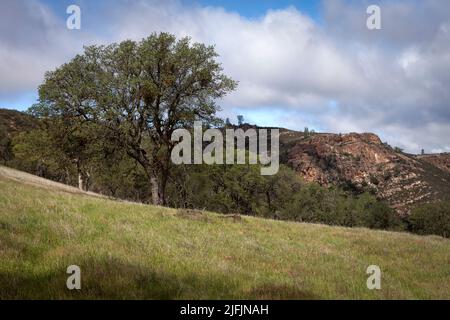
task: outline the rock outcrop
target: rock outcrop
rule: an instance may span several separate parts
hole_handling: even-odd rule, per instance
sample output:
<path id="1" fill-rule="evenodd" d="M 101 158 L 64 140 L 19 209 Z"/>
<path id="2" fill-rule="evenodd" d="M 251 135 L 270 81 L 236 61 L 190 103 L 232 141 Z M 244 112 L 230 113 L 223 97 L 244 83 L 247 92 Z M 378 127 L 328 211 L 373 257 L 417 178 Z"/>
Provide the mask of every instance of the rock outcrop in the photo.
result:
<path id="1" fill-rule="evenodd" d="M 408 214 L 413 207 L 421 203 L 450 198 L 450 172 L 444 170 L 446 162 L 439 162 L 433 158 L 424 158 L 403 153 L 382 142 L 377 135 L 371 133 L 327 134 L 306 134 L 290 131 L 282 131 L 280 139 L 283 151 L 283 160 L 308 181 L 318 183 L 322 185 L 339 185 L 357 192 L 370 191 L 386 201 L 401 214 Z"/>

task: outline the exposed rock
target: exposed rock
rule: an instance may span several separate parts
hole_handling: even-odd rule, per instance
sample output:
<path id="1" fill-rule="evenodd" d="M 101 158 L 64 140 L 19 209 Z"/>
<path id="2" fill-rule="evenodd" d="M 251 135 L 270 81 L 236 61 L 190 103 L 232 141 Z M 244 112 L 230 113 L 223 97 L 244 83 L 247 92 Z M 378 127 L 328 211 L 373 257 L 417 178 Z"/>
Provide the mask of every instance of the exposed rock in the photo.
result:
<path id="1" fill-rule="evenodd" d="M 407 214 L 411 208 L 420 203 L 450 198 L 450 174 L 440 168 L 447 162 L 439 162 L 439 166 L 433 165 L 438 162 L 433 158 L 424 159 L 396 151 L 388 145 L 383 143 L 377 135 L 371 133 L 329 134 L 315 134 L 306 136 L 301 133 L 290 131 L 281 132 L 280 140 L 284 151 L 284 161 L 302 175 L 307 181 L 316 182 L 322 185 L 340 185 L 358 192 L 369 191 L 375 194 L 381 199 L 385 200 L 401 214 Z"/>
<path id="2" fill-rule="evenodd" d="M 439 154 L 433 154 L 419 155 L 416 157 L 430 163 L 435 166 L 445 171 L 450 173 L 450 153 L 443 153 Z"/>

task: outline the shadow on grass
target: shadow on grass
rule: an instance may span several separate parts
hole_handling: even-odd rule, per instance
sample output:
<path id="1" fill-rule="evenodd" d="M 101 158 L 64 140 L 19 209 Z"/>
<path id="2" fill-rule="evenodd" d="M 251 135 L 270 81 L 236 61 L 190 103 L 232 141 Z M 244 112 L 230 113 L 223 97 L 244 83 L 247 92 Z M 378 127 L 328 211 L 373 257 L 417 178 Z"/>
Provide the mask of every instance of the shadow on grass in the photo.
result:
<path id="1" fill-rule="evenodd" d="M 130 263 L 126 256 L 121 259 L 102 255 L 92 257 L 62 256 L 47 262 L 44 257 L 50 247 L 43 243 L 36 244 L 26 238 L 20 237 L 21 230 L 15 230 L 14 225 L 4 221 L 0 221 L 0 258 L 5 259 L 5 263 L 0 262 L 0 300 L 5 299 L 316 299 L 320 298 L 293 285 L 280 284 L 276 282 L 262 281 L 249 287 L 249 283 L 245 281 L 245 275 L 229 273 L 203 268 L 199 270 L 185 268 L 179 265 L 159 263 L 142 265 Z M 65 272 L 70 264 L 77 264 L 81 269 L 81 290 L 69 290 L 66 286 L 66 280 L 70 275 Z"/>
<path id="2" fill-rule="evenodd" d="M 318 299 L 318 297 L 290 286 L 267 283 L 254 288 L 247 292 L 243 290 L 239 282 L 228 275 L 211 273 L 204 276 L 192 273 L 176 275 L 166 272 L 145 267 L 128 264 L 115 259 L 108 258 L 100 260 L 89 260 L 79 264 L 81 271 L 81 280 L 82 286 L 81 290 L 67 290 L 66 285 L 67 276 L 65 267 L 43 273 L 35 274 L 28 272 L 0 272 L 0 299 L 151 299 L 302 299 Z"/>

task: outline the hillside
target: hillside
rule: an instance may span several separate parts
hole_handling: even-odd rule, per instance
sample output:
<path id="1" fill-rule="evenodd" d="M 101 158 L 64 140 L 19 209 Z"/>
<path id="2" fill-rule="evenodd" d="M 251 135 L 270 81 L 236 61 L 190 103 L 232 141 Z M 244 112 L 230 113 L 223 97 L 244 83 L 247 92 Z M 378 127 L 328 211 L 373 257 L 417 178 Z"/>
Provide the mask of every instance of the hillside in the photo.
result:
<path id="1" fill-rule="evenodd" d="M 29 130 L 36 127 L 36 120 L 31 116 L 25 113 L 16 110 L 4 109 L 0 108 L 0 128 L 4 128 L 8 133 L 10 135 L 19 132 Z"/>
<path id="2" fill-rule="evenodd" d="M 437 167 L 442 170 L 447 172 L 450 173 L 450 153 L 443 153 L 439 154 L 432 154 L 418 155 L 417 158 L 421 159 Z"/>
<path id="3" fill-rule="evenodd" d="M 12 141 L 13 136 L 21 132 L 32 130 L 32 129 L 37 127 L 37 121 L 31 116 L 22 112 L 14 110 L 4 109 L 0 108 L 0 161 L 9 160 L 13 158 L 12 153 Z"/>
<path id="4" fill-rule="evenodd" d="M 0 166 L 0 299 L 31 298 L 69 299 L 74 298 L 177 299 L 234 298 L 351 299 L 428 299 L 437 298 L 450 299 L 450 241 L 439 237 L 421 237 L 408 234 L 282 222 L 249 217 L 233 218 L 206 212 L 185 211 L 111 200 Z M 65 286 L 67 265 L 80 265 L 82 274 L 82 289 L 78 292 L 68 291 Z M 366 287 L 366 268 L 374 263 L 382 269 L 382 290 L 369 291 Z"/>
<path id="5" fill-rule="evenodd" d="M 441 157 L 433 156 L 423 157 L 410 155 L 396 150 L 381 142 L 378 136 L 370 133 L 330 134 L 317 134 L 306 136 L 301 133 L 293 131 L 285 131 L 281 133 L 281 149 L 284 153 L 283 160 L 292 167 L 307 180 L 317 182 L 323 185 L 341 185 L 356 191 L 369 190 L 374 193 L 381 199 L 385 200 L 401 214 L 405 214 L 418 204 L 450 199 L 450 172 L 444 170 L 447 165 Z"/>

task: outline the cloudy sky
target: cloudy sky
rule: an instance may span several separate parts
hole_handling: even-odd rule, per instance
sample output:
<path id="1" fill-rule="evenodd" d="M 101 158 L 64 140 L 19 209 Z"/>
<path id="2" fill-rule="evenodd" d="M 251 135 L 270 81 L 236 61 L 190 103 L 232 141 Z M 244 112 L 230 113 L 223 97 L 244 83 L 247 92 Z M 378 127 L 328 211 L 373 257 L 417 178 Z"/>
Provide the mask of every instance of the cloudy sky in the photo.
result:
<path id="1" fill-rule="evenodd" d="M 166 31 L 182 36 L 190 35 L 194 41 L 215 44 L 226 74 L 239 81 L 239 88 L 221 102 L 223 116 L 233 118 L 242 113 L 248 122 L 298 129 L 308 128 L 324 132 L 375 132 L 385 141 L 417 154 L 423 148 L 428 152 L 450 151 L 450 0 L 391 0 L 387 1 L 325 0 L 274 1 L 264 0 L 229 1 L 211 0 L 186 1 L 104 0 L 0 0 L 0 107 L 24 110 L 37 100 L 37 87 L 42 81 L 45 71 L 52 70 L 83 50 L 83 45 L 117 42 L 126 39 L 138 40 L 153 32 Z M 66 8 L 72 4 L 80 5 L 82 15 L 81 30 L 67 30 L 66 25 Z M 367 30 L 367 6 L 375 4 L 381 8 L 382 30 Z"/>

